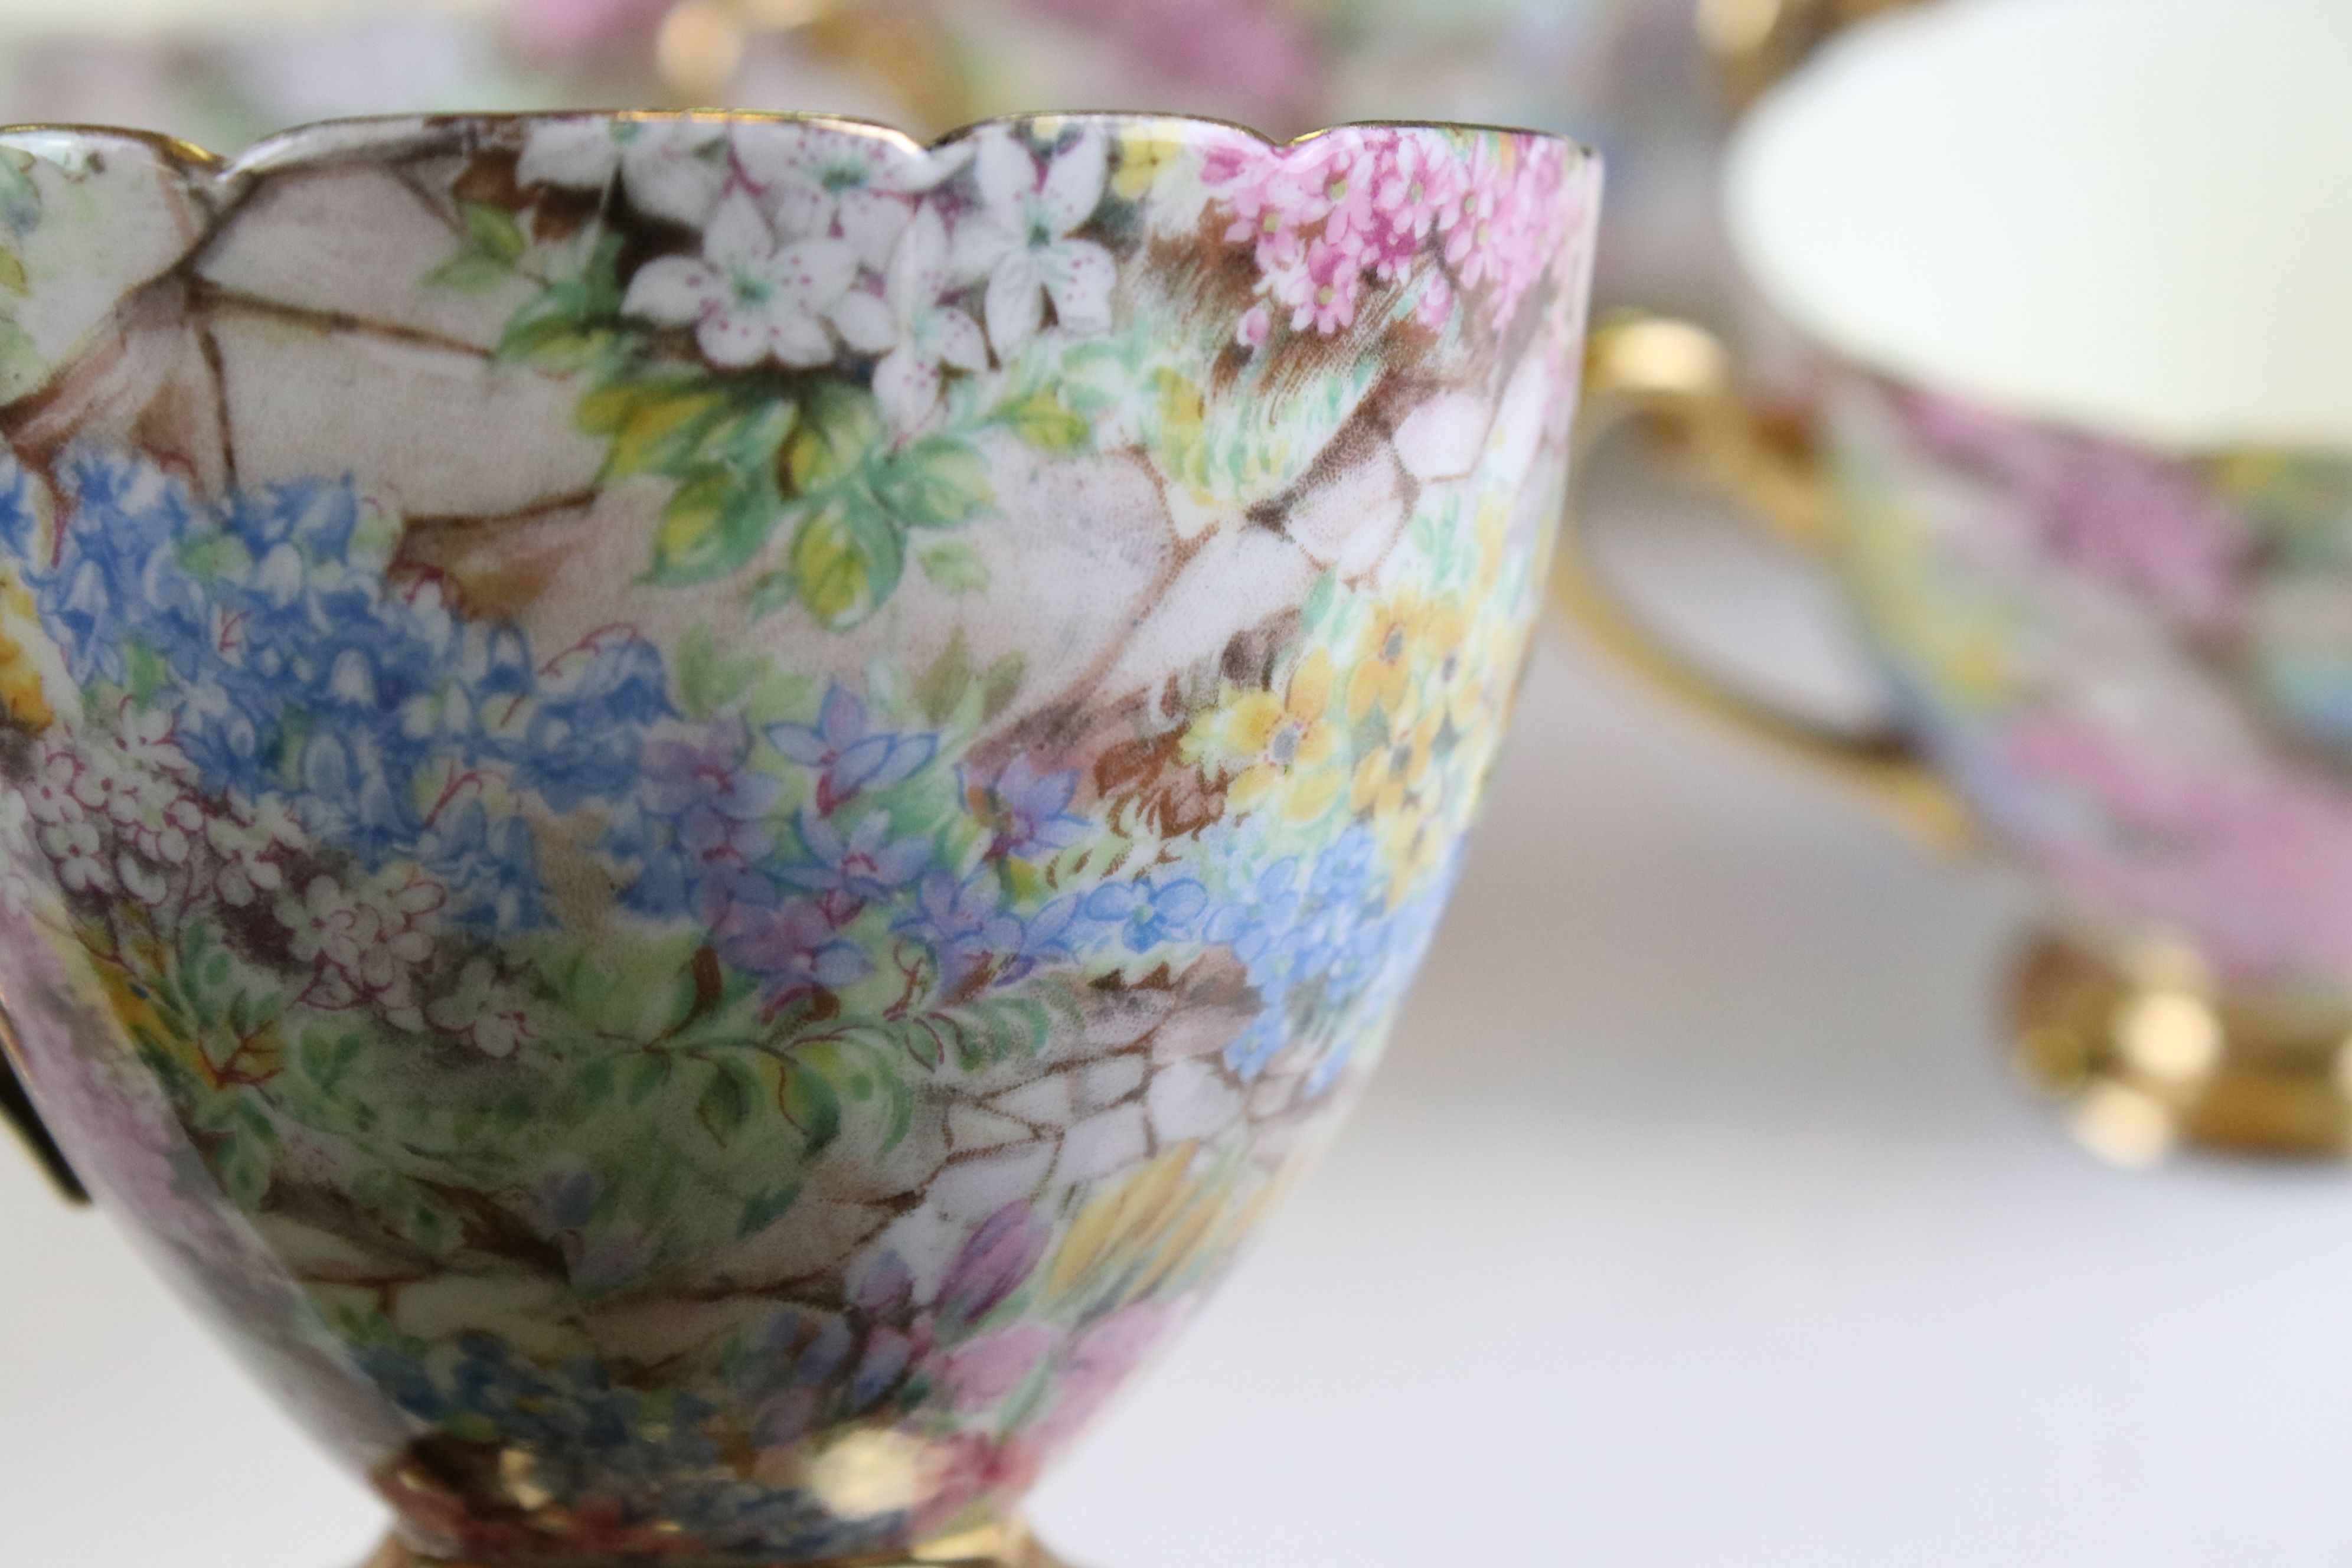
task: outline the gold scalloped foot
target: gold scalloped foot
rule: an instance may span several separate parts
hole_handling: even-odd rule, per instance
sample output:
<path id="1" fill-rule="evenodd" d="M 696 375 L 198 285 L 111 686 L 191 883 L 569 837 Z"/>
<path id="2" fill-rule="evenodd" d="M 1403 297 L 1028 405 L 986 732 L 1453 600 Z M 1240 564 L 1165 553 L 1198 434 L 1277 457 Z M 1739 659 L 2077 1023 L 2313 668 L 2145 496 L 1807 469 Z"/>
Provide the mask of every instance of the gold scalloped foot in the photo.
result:
<path id="1" fill-rule="evenodd" d="M 2087 1149 L 2119 1166 L 2147 1166 L 2182 1151 L 2273 1158 L 2341 1159 L 2352 1154 L 2352 1007 L 2335 995 L 2252 997 L 2215 988 L 2194 954 L 2173 943 L 2150 941 L 2114 962 L 2063 937 L 2045 935 L 2032 943 L 2013 970 L 2010 998 L 2015 1063 L 2028 1083 L 2063 1107 L 2071 1131 Z"/>
<path id="2" fill-rule="evenodd" d="M 773 1568 L 1071 1568 L 1039 1544 L 1025 1525 L 1016 1521 L 944 1536 L 914 1549 L 910 1554 L 840 1560 L 824 1564 L 776 1564 Z M 455 1560 L 426 1556 L 413 1551 L 394 1538 L 386 1541 L 364 1568 L 490 1568 Z"/>

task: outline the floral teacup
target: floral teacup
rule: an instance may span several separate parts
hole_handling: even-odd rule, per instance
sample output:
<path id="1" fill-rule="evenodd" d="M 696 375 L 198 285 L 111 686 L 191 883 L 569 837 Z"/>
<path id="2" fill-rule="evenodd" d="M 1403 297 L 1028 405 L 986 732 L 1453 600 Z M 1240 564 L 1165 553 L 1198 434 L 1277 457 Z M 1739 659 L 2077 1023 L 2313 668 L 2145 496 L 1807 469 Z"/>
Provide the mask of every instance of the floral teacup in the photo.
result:
<path id="1" fill-rule="evenodd" d="M 1819 347 L 1819 452 L 1791 455 L 1721 390 L 1722 353 L 1689 328 L 1653 320 L 1617 323 L 1595 350 L 1601 380 L 1678 428 L 1698 458 L 1836 567 L 1890 684 L 1903 733 L 1846 745 L 1713 692 L 1709 701 L 1872 784 L 1938 834 L 1969 820 L 2019 854 L 2055 891 L 2063 935 L 2039 946 L 2015 992 L 2023 1066 L 2073 1102 L 2086 1141 L 2122 1160 L 2147 1159 L 2182 1137 L 2213 1146 L 2341 1153 L 2352 1138 L 2352 107 L 2322 79 L 2352 45 L 2352 13 L 2324 0 L 2036 0 L 2032 5 L 1928 6 L 1856 27 L 1759 103 L 1736 138 L 1726 190 L 1729 231 L 1766 302 Z M 1627 643 L 1633 628 L 1574 574 L 1578 602 Z"/>
<path id="2" fill-rule="evenodd" d="M 1528 645 L 1563 484 L 1599 170 L 1551 137 L 1450 127 L 1349 127 L 1284 147 L 1212 122 L 1093 115 L 991 122 L 929 149 L 857 123 L 732 116 L 407 119 L 310 127 L 226 163 L 133 133 L 44 128 L 0 135 L 0 967 L 11 1051 L 65 1154 L 399 1518 L 386 1561 L 789 1563 L 1013 1557 L 1012 1504 L 1200 1300 L 1371 1063 L 1445 900 Z"/>

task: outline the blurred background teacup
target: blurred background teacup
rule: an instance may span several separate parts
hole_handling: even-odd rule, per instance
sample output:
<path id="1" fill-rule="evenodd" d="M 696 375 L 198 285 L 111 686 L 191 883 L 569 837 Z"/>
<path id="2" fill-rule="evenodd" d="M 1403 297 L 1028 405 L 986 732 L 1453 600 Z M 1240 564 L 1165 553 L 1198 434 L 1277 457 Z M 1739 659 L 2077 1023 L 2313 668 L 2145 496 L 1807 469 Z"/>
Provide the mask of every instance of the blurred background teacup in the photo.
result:
<path id="1" fill-rule="evenodd" d="M 1761 96 L 1733 135 L 1722 191 L 1730 244 L 1769 318 L 1793 330 L 1802 373 L 1769 401 L 1740 397 L 1717 340 L 1679 321 L 1623 316 L 1596 338 L 1593 390 L 1835 571 L 1891 696 L 1895 719 L 1884 733 L 1839 732 L 1767 706 L 1664 647 L 1573 550 L 1562 595 L 1603 638 L 1679 694 L 1861 784 L 1932 839 L 1986 838 L 2018 856 L 2052 891 L 2048 923 L 2019 963 L 2010 1002 L 2021 1066 L 2069 1106 L 2086 1142 L 2127 1160 L 2185 1142 L 2250 1152 L 2343 1154 L 2352 1106 L 2352 107 L 2339 79 L 2352 50 L 2352 8 L 2324 0 L 1946 0 L 1852 26 Z"/>

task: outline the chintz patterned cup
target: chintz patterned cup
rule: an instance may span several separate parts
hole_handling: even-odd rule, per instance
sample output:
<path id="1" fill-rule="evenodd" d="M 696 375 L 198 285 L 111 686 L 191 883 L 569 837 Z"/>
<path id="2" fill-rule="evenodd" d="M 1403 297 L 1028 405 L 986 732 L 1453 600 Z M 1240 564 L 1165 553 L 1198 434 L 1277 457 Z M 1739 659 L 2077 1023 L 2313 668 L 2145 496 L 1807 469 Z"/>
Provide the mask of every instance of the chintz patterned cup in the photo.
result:
<path id="1" fill-rule="evenodd" d="M 12 1053 L 63 1151 L 324 1440 L 389 1500 L 404 1552 L 480 1563 L 787 1563 L 993 1551 L 988 1531 L 1200 1300 L 1374 1059 L 1449 889 L 1524 657 L 1561 496 L 1599 177 L 1588 154 L 1548 136 L 1440 126 L 1349 127 L 1284 147 L 1213 122 L 1087 114 L 995 121 L 927 148 L 864 124 L 744 116 L 469 118 L 348 122 L 295 131 L 228 163 L 134 133 L 45 128 L 0 135 L 0 967 Z"/>
<path id="2" fill-rule="evenodd" d="M 1736 136 L 1725 188 L 1727 227 L 1763 301 L 1799 335 L 1811 363 L 1809 450 L 1794 454 L 1717 386 L 1721 354 L 1685 326 L 1621 322 L 1595 351 L 1601 378 L 1684 437 L 1687 448 L 1835 571 L 1893 698 L 1896 731 L 1843 744 L 1714 692 L 1706 700 L 1874 787 L 1942 835 L 1964 822 L 2031 868 L 2050 894 L 2052 938 L 2022 969 L 2015 996 L 2023 1066 L 2073 1102 L 2084 1136 L 2105 1153 L 2139 1161 L 2182 1138 L 2224 1147 L 2341 1154 L 2352 1142 L 2352 112 L 2328 76 L 2352 47 L 2352 13 L 2325 0 L 2036 0 L 2031 4 L 1924 7 L 1853 29 L 1759 102 Z M 1578 602 L 1630 644 L 1633 630 L 1578 575 Z"/>

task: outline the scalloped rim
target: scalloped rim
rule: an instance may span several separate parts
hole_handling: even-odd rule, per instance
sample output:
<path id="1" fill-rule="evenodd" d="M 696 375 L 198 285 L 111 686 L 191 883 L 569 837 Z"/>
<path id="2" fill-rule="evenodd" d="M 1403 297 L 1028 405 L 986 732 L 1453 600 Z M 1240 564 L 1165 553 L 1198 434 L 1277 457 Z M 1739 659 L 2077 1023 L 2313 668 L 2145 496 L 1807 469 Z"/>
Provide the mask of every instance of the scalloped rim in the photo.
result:
<path id="1" fill-rule="evenodd" d="M 1342 132 L 1366 130 L 1425 130 L 1503 135 L 1564 146 L 1582 163 L 1600 166 L 1602 155 L 1587 144 L 1556 132 L 1483 122 L 1416 120 L 1345 121 L 1280 141 L 1241 122 L 1205 116 L 1147 110 L 1031 110 L 990 117 L 955 127 L 927 143 L 885 122 L 825 113 L 717 109 L 664 110 L 585 110 L 448 112 L 343 117 L 310 121 L 274 132 L 231 157 L 159 132 L 105 124 L 47 122 L 0 125 L 0 137 L 47 135 L 83 142 L 133 142 L 144 146 L 175 166 L 226 185 L 253 175 L 398 144 L 424 134 L 468 128 L 599 120 L 633 122 L 810 125 L 888 142 L 910 153 L 928 156 L 992 130 L 1027 127 L 1048 121 L 1161 125 L 1244 135 L 1269 148 L 1285 152 Z"/>

